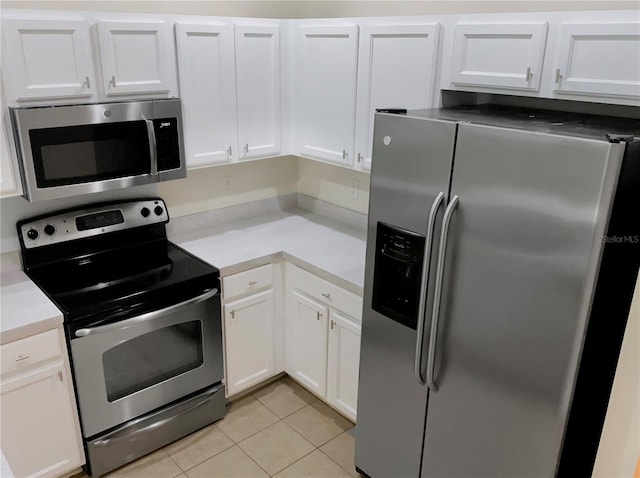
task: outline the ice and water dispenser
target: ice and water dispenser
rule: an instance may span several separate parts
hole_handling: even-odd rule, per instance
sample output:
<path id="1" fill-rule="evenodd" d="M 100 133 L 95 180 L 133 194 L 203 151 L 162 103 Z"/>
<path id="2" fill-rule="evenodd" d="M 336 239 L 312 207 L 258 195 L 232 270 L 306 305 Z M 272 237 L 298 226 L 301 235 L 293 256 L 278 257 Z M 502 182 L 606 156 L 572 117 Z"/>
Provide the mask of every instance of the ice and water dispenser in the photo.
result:
<path id="1" fill-rule="evenodd" d="M 416 330 L 418 313 L 425 240 L 423 235 L 383 223 L 378 221 L 377 227 L 376 250 L 374 272 L 372 308 L 378 312 L 393 320 Z"/>

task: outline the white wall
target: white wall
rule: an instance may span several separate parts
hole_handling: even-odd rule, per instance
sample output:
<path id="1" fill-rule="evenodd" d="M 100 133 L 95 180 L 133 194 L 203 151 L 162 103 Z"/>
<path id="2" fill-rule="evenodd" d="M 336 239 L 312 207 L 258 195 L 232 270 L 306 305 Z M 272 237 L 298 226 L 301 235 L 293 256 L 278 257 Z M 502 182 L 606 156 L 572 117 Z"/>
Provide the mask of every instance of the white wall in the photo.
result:
<path id="1" fill-rule="evenodd" d="M 438 1 L 433 0 L 419 1 L 344 1 L 340 0 L 318 1 L 271 1 L 267 0 L 253 1 L 122 1 L 54 1 L 2 0 L 1 8 L 31 8 L 35 9 L 108 11 L 174 14 L 264 17 L 273 18 L 315 18 L 359 16 L 409 15 L 516 12 L 590 10 L 615 10 L 638 9 L 640 5 L 637 1 L 622 0 L 576 1 L 516 1 L 512 0 Z"/>
<path id="2" fill-rule="evenodd" d="M 640 277 L 637 282 L 633 301 L 622 346 L 603 430 L 594 468 L 593 478 L 633 477 L 639 459 L 640 443 Z"/>

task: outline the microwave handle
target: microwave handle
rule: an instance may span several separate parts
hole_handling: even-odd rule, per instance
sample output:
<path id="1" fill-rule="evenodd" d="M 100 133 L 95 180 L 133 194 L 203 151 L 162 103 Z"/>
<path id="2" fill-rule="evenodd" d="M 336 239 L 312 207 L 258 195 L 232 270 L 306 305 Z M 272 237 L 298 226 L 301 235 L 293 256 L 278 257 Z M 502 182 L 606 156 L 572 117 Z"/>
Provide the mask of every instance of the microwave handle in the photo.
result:
<path id="1" fill-rule="evenodd" d="M 156 140 L 154 124 L 152 120 L 145 120 L 146 124 L 149 143 L 150 163 L 150 171 L 152 175 L 157 175 L 158 173 L 157 148 L 157 144 Z"/>

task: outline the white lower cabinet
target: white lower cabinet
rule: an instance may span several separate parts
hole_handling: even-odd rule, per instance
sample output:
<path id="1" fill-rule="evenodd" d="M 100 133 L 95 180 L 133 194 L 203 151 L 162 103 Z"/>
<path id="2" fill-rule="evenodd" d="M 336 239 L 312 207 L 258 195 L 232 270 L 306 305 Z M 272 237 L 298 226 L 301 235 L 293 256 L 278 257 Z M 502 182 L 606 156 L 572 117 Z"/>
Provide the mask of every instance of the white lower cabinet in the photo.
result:
<path id="1" fill-rule="evenodd" d="M 333 310 L 330 313 L 330 325 L 328 347 L 327 392 L 327 400 L 337 409 L 350 418 L 355 421 L 357 403 L 361 328 L 360 324 Z"/>
<path id="2" fill-rule="evenodd" d="M 327 353 L 327 338 L 328 308 L 308 298 L 299 291 L 294 289 L 292 293 L 290 332 L 290 374 L 300 382 L 318 395 L 324 397 L 326 393 Z"/>
<path id="3" fill-rule="evenodd" d="M 73 392 L 65 361 L 59 353 L 61 347 L 53 341 L 59 341 L 59 335 L 50 331 L 2 346 L 3 374 L 0 383 L 0 400 L 3 436 L 11 437 L 2 441 L 2 452 L 16 477 L 55 477 L 73 470 L 83 464 Z M 52 357 L 47 353 L 52 350 L 59 354 Z"/>
<path id="4" fill-rule="evenodd" d="M 286 306 L 287 310 L 287 373 L 297 381 L 350 419 L 355 421 L 356 417 L 360 345 L 360 327 L 362 304 L 362 298 L 290 263 L 286 264 L 287 290 Z"/>
<path id="5" fill-rule="evenodd" d="M 262 382 L 283 371 L 282 289 L 281 285 L 282 265 L 277 263 L 270 263 L 221 278 L 222 280 L 224 311 L 225 378 L 227 396 L 234 395 Z"/>
<path id="6" fill-rule="evenodd" d="M 273 376 L 274 370 L 274 289 L 265 291 L 225 304 L 225 325 L 227 356 L 227 373 L 226 380 L 229 396 Z"/>

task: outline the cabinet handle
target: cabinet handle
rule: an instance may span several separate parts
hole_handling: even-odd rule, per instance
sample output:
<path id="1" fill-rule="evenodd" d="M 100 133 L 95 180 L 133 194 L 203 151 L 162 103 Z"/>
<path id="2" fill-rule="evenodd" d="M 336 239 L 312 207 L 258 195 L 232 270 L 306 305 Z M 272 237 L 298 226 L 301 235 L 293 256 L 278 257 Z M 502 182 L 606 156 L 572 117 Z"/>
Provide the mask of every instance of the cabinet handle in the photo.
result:
<path id="1" fill-rule="evenodd" d="M 357 162 L 360 163 L 362 162 L 362 157 L 361 153 L 358 153 L 357 158 Z"/>
<path id="2" fill-rule="evenodd" d="M 25 360 L 29 358 L 31 356 L 27 355 L 23 355 L 21 354 L 17 356 L 15 360 L 17 362 Z"/>
<path id="3" fill-rule="evenodd" d="M 321 293 L 322 296 L 329 300 L 331 300 L 331 294 L 329 293 Z"/>
<path id="4" fill-rule="evenodd" d="M 317 319 L 319 322 L 320 318 L 321 320 L 322 314 L 321 312 L 317 312 Z"/>
<path id="5" fill-rule="evenodd" d="M 235 319 L 235 310 L 232 310 L 230 313 L 232 319 Z"/>
<path id="6" fill-rule="evenodd" d="M 249 281 L 248 285 L 251 286 L 252 286 L 258 283 L 258 281 Z"/>
<path id="7" fill-rule="evenodd" d="M 527 82 L 531 80 L 532 76 L 532 72 L 531 67 L 528 67 L 526 71 L 526 76 L 525 74 L 526 80 Z"/>
<path id="8" fill-rule="evenodd" d="M 90 79 L 87 75 L 85 78 L 85 84 L 87 89 L 91 89 Z"/>
<path id="9" fill-rule="evenodd" d="M 230 145 L 227 149 L 227 154 L 230 158 L 232 155 L 232 148 Z"/>
<path id="10" fill-rule="evenodd" d="M 111 82 L 110 82 L 113 86 L 114 89 L 116 86 L 116 81 L 115 76 L 112 75 L 111 80 Z"/>
<path id="11" fill-rule="evenodd" d="M 334 327 L 335 322 L 332 320 L 331 319 L 330 326 L 331 331 Z"/>
<path id="12" fill-rule="evenodd" d="M 60 382 L 63 382 L 63 376 L 62 371 L 59 371 L 58 374 L 58 378 Z"/>
<path id="13" fill-rule="evenodd" d="M 245 155 L 248 155 L 249 153 L 249 146 L 250 145 L 246 144 L 244 146 L 244 151 Z"/>
<path id="14" fill-rule="evenodd" d="M 559 84 L 562 77 L 560 69 L 556 69 L 555 79 L 555 83 L 558 84 Z"/>
<path id="15" fill-rule="evenodd" d="M 347 154 L 346 150 L 344 148 L 342 154 L 342 159 L 345 160 L 346 160 L 348 155 Z"/>

